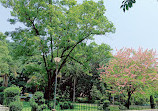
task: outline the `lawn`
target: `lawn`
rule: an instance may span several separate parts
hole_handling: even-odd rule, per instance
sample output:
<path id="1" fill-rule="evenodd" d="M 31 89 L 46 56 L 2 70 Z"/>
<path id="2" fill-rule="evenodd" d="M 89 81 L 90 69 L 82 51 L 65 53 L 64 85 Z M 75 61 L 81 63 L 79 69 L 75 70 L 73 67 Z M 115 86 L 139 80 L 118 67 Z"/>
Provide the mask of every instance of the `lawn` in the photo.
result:
<path id="1" fill-rule="evenodd" d="M 57 111 L 100 111 L 102 110 L 98 110 L 98 106 L 95 104 L 81 103 L 75 103 L 74 108 L 75 109 L 71 109 L 61 110 L 59 105 L 56 107 Z M 150 106 L 139 106 L 133 105 L 135 106 L 131 105 L 130 108 L 130 110 L 139 110 L 146 109 L 150 109 Z M 31 111 L 31 108 L 29 102 L 23 102 L 23 110 L 21 111 Z M 118 107 L 118 105 L 111 105 L 110 107 L 110 111 L 120 111 Z M 46 110 L 43 111 L 52 111 L 48 109 Z"/>
<path id="2" fill-rule="evenodd" d="M 56 111 L 98 111 L 98 108 L 96 104 L 89 104 L 85 103 L 87 104 L 83 103 L 75 103 L 74 108 L 75 109 L 71 109 L 61 110 L 59 104 L 56 109 L 58 110 Z M 31 111 L 31 108 L 29 102 L 23 102 L 23 110 L 21 111 Z M 43 110 L 46 111 L 51 111 L 49 109 L 47 110 Z"/>

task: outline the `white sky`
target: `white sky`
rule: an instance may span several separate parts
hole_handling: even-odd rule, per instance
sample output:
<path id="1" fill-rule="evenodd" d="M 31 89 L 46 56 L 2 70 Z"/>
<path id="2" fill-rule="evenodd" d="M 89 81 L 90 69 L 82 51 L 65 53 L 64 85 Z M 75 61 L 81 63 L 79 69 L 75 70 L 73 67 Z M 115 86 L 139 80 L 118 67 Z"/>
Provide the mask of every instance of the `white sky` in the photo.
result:
<path id="1" fill-rule="evenodd" d="M 117 48 L 119 49 L 125 47 L 137 49 L 137 48 L 141 47 L 145 49 L 147 48 L 151 49 L 152 48 L 157 50 L 158 48 L 158 13 L 157 15 L 158 9 L 158 1 L 156 0 L 135 0 L 137 1 L 131 9 L 125 13 L 120 8 L 120 7 L 122 0 L 104 0 L 106 9 L 107 9 L 106 14 L 107 18 L 112 22 L 113 22 L 116 28 L 116 33 L 114 34 L 109 34 L 105 36 L 98 36 L 94 37 L 96 38 L 95 40 L 98 44 L 105 43 L 109 44 L 113 49 Z M 0 32 L 11 31 L 15 29 L 15 27 L 22 26 L 21 24 L 14 25 L 10 25 L 7 21 L 7 19 L 11 17 L 10 14 L 9 9 L 4 8 L 0 4 Z"/>

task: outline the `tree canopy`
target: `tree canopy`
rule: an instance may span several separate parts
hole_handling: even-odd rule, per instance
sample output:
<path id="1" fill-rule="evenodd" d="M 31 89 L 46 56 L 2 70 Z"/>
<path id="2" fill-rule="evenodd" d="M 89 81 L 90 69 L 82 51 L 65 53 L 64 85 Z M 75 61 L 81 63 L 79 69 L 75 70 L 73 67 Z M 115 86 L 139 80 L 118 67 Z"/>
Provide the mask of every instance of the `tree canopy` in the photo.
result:
<path id="1" fill-rule="evenodd" d="M 11 8 L 11 14 L 14 19 L 10 19 L 10 24 L 14 24 L 17 22 L 22 22 L 25 26 L 24 28 L 18 27 L 15 31 L 5 33 L 13 38 L 11 39 L 20 45 L 17 46 L 17 50 L 18 55 L 21 55 L 27 57 L 31 57 L 35 55 L 40 55 L 42 60 L 43 69 L 47 77 L 48 84 L 46 89 L 50 91 L 54 83 L 55 75 L 55 63 L 53 59 L 56 57 L 60 57 L 61 61 L 59 64 L 58 74 L 60 72 L 63 66 L 64 66 L 68 59 L 73 59 L 72 53 L 76 46 L 81 45 L 87 41 L 93 39 L 94 35 L 105 35 L 106 33 L 115 32 L 115 29 L 113 25 L 107 18 L 104 14 L 106 10 L 102 0 L 97 2 L 84 0 L 82 4 L 78 4 L 76 0 L 63 0 L 59 1 L 45 0 L 14 0 L 10 1 L 6 0 L 1 0 L 4 7 Z"/>
<path id="2" fill-rule="evenodd" d="M 100 75 L 101 81 L 105 82 L 110 88 L 112 93 L 118 93 L 123 94 L 123 95 L 128 97 L 128 100 L 126 106 L 129 110 L 129 103 L 131 95 L 135 93 L 135 92 L 139 92 L 143 94 L 144 91 L 142 90 L 145 89 L 147 87 L 151 87 L 155 86 L 155 81 L 157 81 L 158 80 L 157 67 L 158 64 L 157 63 L 156 52 L 152 50 L 145 50 L 145 51 L 141 48 L 138 49 L 138 51 L 136 51 L 133 49 L 127 48 L 125 48 L 120 50 L 115 54 L 113 59 L 111 59 L 107 66 L 102 66 L 100 69 L 102 70 Z"/>

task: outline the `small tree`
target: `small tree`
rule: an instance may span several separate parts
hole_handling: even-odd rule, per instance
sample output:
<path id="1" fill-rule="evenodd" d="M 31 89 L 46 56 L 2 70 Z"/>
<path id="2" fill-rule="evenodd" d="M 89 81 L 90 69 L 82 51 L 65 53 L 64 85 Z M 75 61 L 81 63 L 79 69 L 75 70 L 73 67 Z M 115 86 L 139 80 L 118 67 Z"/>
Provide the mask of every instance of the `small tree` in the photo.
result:
<path id="1" fill-rule="evenodd" d="M 32 108 L 31 111 L 42 111 L 47 108 L 47 104 L 46 106 L 43 92 L 38 92 L 40 91 L 36 92 L 35 93 L 33 96 L 34 97 L 30 99 L 30 104 Z"/>
<path id="2" fill-rule="evenodd" d="M 12 86 L 14 87 L 9 87 L 4 90 L 4 103 L 5 105 L 9 105 L 10 103 L 15 101 L 20 100 L 19 96 L 21 92 L 21 89 L 18 87 Z"/>
<path id="3" fill-rule="evenodd" d="M 143 90 L 143 88 L 154 86 L 152 85 L 156 83 L 153 81 L 157 81 L 158 77 L 158 75 L 156 71 L 157 63 L 156 52 L 155 52 L 152 50 L 147 50 L 143 51 L 140 47 L 137 52 L 133 49 L 126 48 L 119 50 L 111 61 L 104 67 L 103 65 L 100 69 L 102 70 L 100 76 L 101 80 L 104 82 L 106 82 L 110 88 L 112 93 L 120 93 L 126 97 L 127 97 L 127 101 L 125 105 L 129 110 L 130 101 L 132 93 L 133 94 L 137 91 L 141 92 L 139 93 L 144 93 Z"/>

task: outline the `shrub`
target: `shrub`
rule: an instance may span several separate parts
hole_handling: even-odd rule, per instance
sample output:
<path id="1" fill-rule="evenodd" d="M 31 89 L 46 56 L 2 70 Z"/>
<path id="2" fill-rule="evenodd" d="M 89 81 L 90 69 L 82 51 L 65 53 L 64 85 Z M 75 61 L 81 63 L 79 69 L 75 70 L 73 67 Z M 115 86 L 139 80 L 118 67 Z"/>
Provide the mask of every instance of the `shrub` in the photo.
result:
<path id="1" fill-rule="evenodd" d="M 143 105 L 147 102 L 146 101 L 145 102 L 143 98 L 137 98 L 137 100 L 135 100 L 135 105 Z"/>
<path id="2" fill-rule="evenodd" d="M 54 109 L 54 101 L 49 101 L 49 109 Z M 57 101 L 56 99 L 56 105 L 60 104 L 59 103 L 58 99 Z"/>
<path id="3" fill-rule="evenodd" d="M 103 102 L 103 110 L 105 111 L 109 111 L 110 109 L 109 110 L 110 101 L 106 100 Z"/>
<path id="4" fill-rule="evenodd" d="M 120 110 L 127 110 L 127 108 L 122 104 L 120 104 L 119 107 Z"/>
<path id="5" fill-rule="evenodd" d="M 77 99 L 79 103 L 87 103 L 88 101 L 88 97 L 78 97 Z"/>
<path id="6" fill-rule="evenodd" d="M 38 92 L 40 91 L 36 92 L 35 93 L 31 99 L 30 100 L 30 104 L 32 108 L 31 111 L 41 111 L 47 108 L 47 104 L 46 106 L 43 92 Z"/>
<path id="7" fill-rule="evenodd" d="M 3 104 L 4 96 L 4 92 L 3 92 L 5 88 L 6 87 L 0 87 L 0 104 Z"/>
<path id="8" fill-rule="evenodd" d="M 48 108 L 49 107 L 45 104 L 42 104 L 40 107 L 41 110 L 43 111 L 43 110 Z"/>
<path id="9" fill-rule="evenodd" d="M 22 111 L 23 107 L 23 106 L 22 102 L 18 101 L 14 101 L 16 102 L 11 102 L 9 105 L 10 111 Z"/>
<path id="10" fill-rule="evenodd" d="M 60 104 L 61 111 L 63 109 L 74 109 L 74 105 L 70 102 L 64 102 Z"/>
<path id="11" fill-rule="evenodd" d="M 21 91 L 22 90 L 18 87 L 14 87 L 16 86 L 12 87 L 9 87 L 4 90 L 4 104 L 7 105 L 8 105 L 12 102 L 17 101 L 15 100 L 20 100 L 19 96 Z"/>
<path id="12" fill-rule="evenodd" d="M 49 103 L 49 109 L 53 109 L 54 107 L 54 103 L 55 102 L 51 101 Z"/>
<path id="13" fill-rule="evenodd" d="M 26 97 L 25 100 L 27 103 L 30 99 L 30 97 Z"/>
<path id="14" fill-rule="evenodd" d="M 120 102 L 116 101 L 115 100 L 114 105 L 120 105 Z"/>

